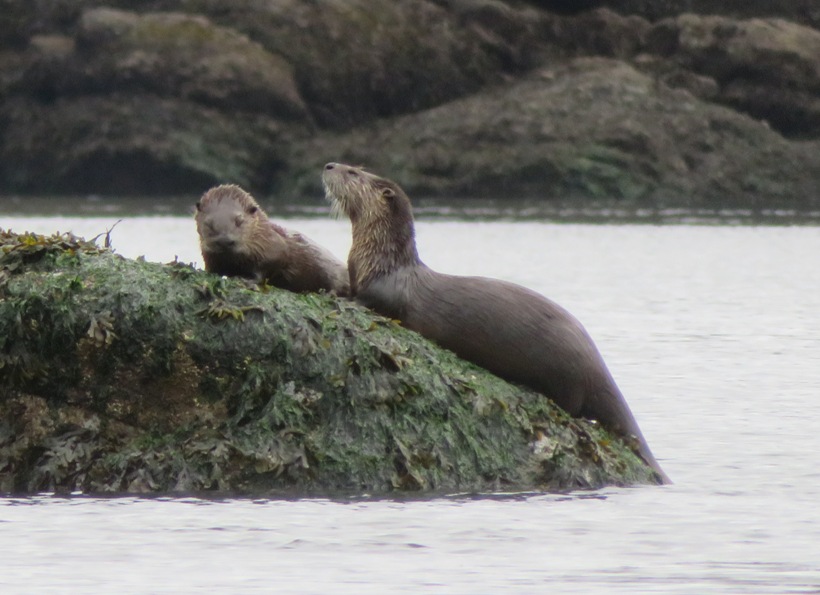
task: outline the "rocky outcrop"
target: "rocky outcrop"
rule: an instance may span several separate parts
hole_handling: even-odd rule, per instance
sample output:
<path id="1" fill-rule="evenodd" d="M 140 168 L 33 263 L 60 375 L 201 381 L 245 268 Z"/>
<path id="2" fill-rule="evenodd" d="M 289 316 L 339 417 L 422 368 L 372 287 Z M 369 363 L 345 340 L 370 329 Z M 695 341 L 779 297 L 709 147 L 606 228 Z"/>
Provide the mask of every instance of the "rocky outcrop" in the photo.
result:
<path id="1" fill-rule="evenodd" d="M 217 26 L 204 17 L 169 12 L 140 15 L 120 10 L 101 8 L 87 11 L 79 18 L 75 39 L 75 51 L 62 62 L 60 70 L 29 75 L 50 94 L 61 95 L 124 93 L 148 93 L 163 97 L 173 97 L 227 110 L 246 112 L 267 112 L 284 119 L 303 120 L 307 117 L 307 109 L 300 96 L 291 67 L 285 59 L 269 52 L 234 29 Z"/>
<path id="2" fill-rule="evenodd" d="M 46 237 L 0 231 L 0 493 L 67 492 L 216 492 L 292 496 L 512 490 L 558 490 L 657 482 L 655 475 L 622 441 L 606 434 L 598 425 L 569 417 L 544 396 L 514 387 L 434 346 L 423 338 L 347 300 L 316 294 L 299 295 L 282 290 L 250 291 L 242 281 L 226 279 L 176 263 L 167 265 L 123 259 L 110 251 L 71 236 Z"/>
<path id="3" fill-rule="evenodd" d="M 603 197 L 636 203 L 812 207 L 820 193 L 820 82 L 820 31 L 811 27 L 813 9 L 797 2 L 725 4 L 721 16 L 683 14 L 698 2 L 504 2 L 499 0 L 317 1 L 218 3 L 207 0 L 80 0 L 0 0 L 0 30 L 9 33 L 0 52 L 0 192 L 197 193 L 216 182 L 236 182 L 261 193 L 317 189 L 308 176 L 318 161 L 353 158 L 403 182 L 412 194 L 532 195 L 547 199 L 597 200 Z"/>
<path id="4" fill-rule="evenodd" d="M 721 102 L 766 122 L 790 138 L 820 138 L 820 31 L 801 26 L 780 19 L 736 21 L 721 17 L 684 16 L 661 21 L 648 32 L 644 52 L 652 57 L 643 63 L 655 65 L 661 80 L 674 86 L 683 86 L 706 99 Z M 704 78 L 714 80 L 705 94 L 701 92 Z"/>
<path id="5" fill-rule="evenodd" d="M 399 114 L 419 111 L 481 90 L 485 85 L 500 81 L 505 73 L 522 71 L 534 64 L 540 15 L 532 9 L 514 8 L 502 2 L 471 1 L 440 4 L 423 0 L 361 0 L 306 2 L 295 0 L 276 2 L 254 0 L 234 5 L 204 1 L 157 0 L 150 4 L 156 10 L 182 9 L 207 15 L 213 22 L 238 29 L 273 53 L 283 56 L 293 67 L 302 93 L 318 123 L 324 127 L 340 129 Z"/>
<path id="6" fill-rule="evenodd" d="M 780 19 L 733 20 L 725 17 L 688 14 L 652 23 L 636 15 L 624 16 L 606 9 L 580 14 L 572 18 L 553 18 L 548 21 L 547 32 L 551 47 L 564 49 L 564 56 L 604 56 L 618 58 L 635 66 L 667 86 L 687 89 L 703 101 L 727 106 L 768 124 L 788 138 L 820 139 L 820 31 Z"/>
<path id="7" fill-rule="evenodd" d="M 577 14 L 596 8 L 606 7 L 625 15 L 636 15 L 652 21 L 684 14 L 722 15 L 737 19 L 760 18 L 783 18 L 815 28 L 820 27 L 820 5 L 814 0 L 723 0 L 719 2 L 712 0 L 530 0 L 531 4 L 563 14 Z"/>
<path id="8" fill-rule="evenodd" d="M 285 193 L 320 194 L 319 179 L 322 164 L 335 156 L 347 163 L 368 163 L 376 173 L 387 173 L 415 195 L 495 197 L 509 195 L 573 200 L 613 198 L 639 205 L 707 207 L 717 204 L 752 209 L 790 205 L 795 195 L 806 197 L 806 205 L 819 206 L 820 163 L 816 156 L 820 143 L 793 143 L 751 118 L 722 107 L 706 104 L 688 92 L 659 85 L 655 79 L 619 61 L 598 58 L 578 58 L 561 67 L 541 70 L 524 80 L 430 110 L 335 136 L 329 144 L 325 138 L 305 143 L 288 169 L 302 173 Z"/>
<path id="9" fill-rule="evenodd" d="M 279 168 L 277 156 L 281 157 L 281 137 L 287 133 L 276 120 L 253 114 L 228 116 L 222 112 L 195 103 L 161 98 L 151 95 L 111 95 L 97 97 L 65 97 L 43 104 L 14 98 L 3 105 L 6 141 L 2 155 L 2 166 L 6 184 L 12 188 L 47 193 L 57 192 L 126 194 L 190 192 L 194 188 L 206 188 L 218 180 L 239 180 L 249 185 L 265 187 Z"/>

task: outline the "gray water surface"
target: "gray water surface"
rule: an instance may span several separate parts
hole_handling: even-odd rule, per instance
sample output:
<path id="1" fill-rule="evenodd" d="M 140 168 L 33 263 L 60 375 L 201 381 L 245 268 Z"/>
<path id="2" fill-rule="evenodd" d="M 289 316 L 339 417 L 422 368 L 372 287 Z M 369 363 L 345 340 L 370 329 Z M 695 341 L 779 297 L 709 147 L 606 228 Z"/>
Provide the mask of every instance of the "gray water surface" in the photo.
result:
<path id="1" fill-rule="evenodd" d="M 236 500 L 51 497 L 0 499 L 0 593 L 179 593 L 183 592 L 368 593 L 820 593 L 820 228 L 808 227 L 598 225 L 500 221 L 420 221 L 417 235 L 421 259 L 442 272 L 499 277 L 526 285 L 561 303 L 583 322 L 599 346 L 658 459 L 675 482 L 672 486 L 604 490 L 563 495 L 454 496 L 415 500 Z M 112 231 L 113 246 L 125 256 L 202 263 L 190 217 L 127 217 Z M 85 218 L 0 217 L 0 227 L 46 233 L 71 230 L 88 238 L 108 229 L 119 217 Z M 349 246 L 349 226 L 343 221 L 295 217 L 284 222 L 317 240 L 343 258 Z"/>

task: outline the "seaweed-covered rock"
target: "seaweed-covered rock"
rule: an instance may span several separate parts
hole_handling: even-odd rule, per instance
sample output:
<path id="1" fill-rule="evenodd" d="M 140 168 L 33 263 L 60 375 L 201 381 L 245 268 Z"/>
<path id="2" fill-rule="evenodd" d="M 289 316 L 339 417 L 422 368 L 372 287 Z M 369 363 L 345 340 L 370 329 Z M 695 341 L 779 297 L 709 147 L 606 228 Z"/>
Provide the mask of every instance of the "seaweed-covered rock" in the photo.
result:
<path id="1" fill-rule="evenodd" d="M 654 482 L 653 472 L 627 447 L 594 424 L 568 417 L 545 397 L 514 387 L 438 348 L 413 333 L 346 300 L 318 294 L 299 295 L 279 290 L 251 291 L 239 281 L 220 278 L 178 263 L 166 265 L 124 259 L 108 250 L 69 235 L 46 237 L 1 231 L 0 244 L 0 491 L 156 492 L 217 490 L 272 494 L 385 493 L 393 491 L 552 490 Z"/>

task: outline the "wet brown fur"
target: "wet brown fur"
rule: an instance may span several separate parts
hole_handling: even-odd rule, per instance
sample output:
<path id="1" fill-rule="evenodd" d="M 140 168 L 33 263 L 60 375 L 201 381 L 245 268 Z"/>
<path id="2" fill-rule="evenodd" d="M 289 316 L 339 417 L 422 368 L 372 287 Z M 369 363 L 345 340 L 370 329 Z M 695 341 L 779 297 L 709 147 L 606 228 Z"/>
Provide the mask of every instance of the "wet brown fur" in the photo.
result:
<path id="1" fill-rule="evenodd" d="M 265 213 L 251 195 L 237 185 L 221 185 L 208 190 L 198 202 L 195 216 L 200 245 L 206 270 L 221 275 L 242 277 L 296 292 L 318 291 L 323 290 L 345 296 L 349 294 L 348 275 L 344 264 L 327 251 L 297 232 L 290 231 L 270 221 Z"/>
<path id="2" fill-rule="evenodd" d="M 409 199 L 397 184 L 356 167 L 330 162 L 322 173 L 326 196 L 338 211 L 347 215 L 352 223 L 352 244 L 348 259 L 351 293 L 358 301 L 384 315 L 400 320 L 402 324 L 507 380 L 520 383 L 546 395 L 573 416 L 594 419 L 610 430 L 624 436 L 637 438 L 637 451 L 657 473 L 659 481 L 665 483 L 670 481 L 652 454 L 626 402 L 593 342 L 581 324 L 565 309 L 537 293 L 518 285 L 494 279 L 445 275 L 431 270 L 419 260 L 415 240 L 413 214 Z"/>

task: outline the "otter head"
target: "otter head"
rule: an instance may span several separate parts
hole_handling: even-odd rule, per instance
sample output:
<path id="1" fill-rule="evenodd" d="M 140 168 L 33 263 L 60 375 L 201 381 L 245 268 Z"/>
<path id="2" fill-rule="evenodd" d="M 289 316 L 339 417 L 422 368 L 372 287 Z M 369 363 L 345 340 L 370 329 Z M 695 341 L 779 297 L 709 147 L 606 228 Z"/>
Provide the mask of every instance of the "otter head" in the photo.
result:
<path id="1" fill-rule="evenodd" d="M 221 275 L 257 278 L 260 274 L 260 262 L 277 262 L 286 257 L 286 240 L 277 231 L 252 196 L 236 185 L 223 185 L 211 189 L 205 193 L 197 204 L 196 221 L 200 244 L 206 270 Z"/>
<path id="2" fill-rule="evenodd" d="M 408 197 L 396 183 L 368 172 L 360 168 L 338 163 L 327 163 L 324 168 L 322 177 L 326 195 L 336 212 L 343 212 L 351 221 L 353 238 L 348 263 L 351 279 L 351 287 L 360 289 L 371 281 L 405 266 L 413 266 L 420 263 L 416 249 L 412 208 Z"/>
<path id="3" fill-rule="evenodd" d="M 232 253 L 244 253 L 250 250 L 249 240 L 262 221 L 267 221 L 267 217 L 252 196 L 236 185 L 220 185 L 207 191 L 196 204 L 196 223 L 203 252 Z"/>

